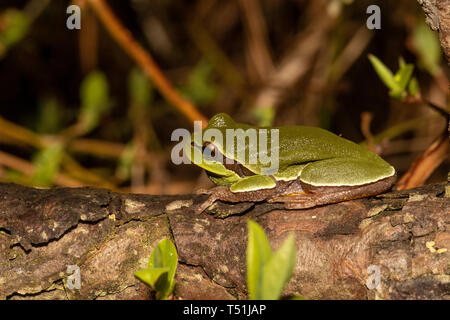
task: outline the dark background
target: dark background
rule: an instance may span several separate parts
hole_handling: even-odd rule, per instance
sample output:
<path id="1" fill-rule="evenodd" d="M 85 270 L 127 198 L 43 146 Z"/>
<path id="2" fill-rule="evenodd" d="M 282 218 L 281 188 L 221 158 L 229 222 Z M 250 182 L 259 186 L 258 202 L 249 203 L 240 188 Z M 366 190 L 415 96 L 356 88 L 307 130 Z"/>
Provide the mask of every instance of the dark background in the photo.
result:
<path id="1" fill-rule="evenodd" d="M 258 124 L 257 110 L 263 107 L 272 111 L 274 125 L 299 124 L 319 126 L 357 142 L 365 140 L 360 128 L 362 112 L 369 112 L 374 116 L 370 128 L 373 135 L 413 119 L 419 119 L 415 125 L 379 144 L 377 151 L 398 170 L 401 176 L 421 151 L 425 150 L 445 126 L 445 121 L 426 105 L 392 99 L 372 67 L 367 56 L 371 52 L 395 72 L 398 68 L 399 56 L 415 66 L 414 74 L 420 85 L 422 96 L 440 105 L 446 106 L 448 91 L 447 69 L 440 55 L 424 66 L 424 53 L 418 42 L 438 43 L 436 33 L 417 33 L 424 24 L 424 15 L 416 1 L 409 0 L 387 1 L 283 1 L 279 0 L 185 1 L 117 1 L 107 0 L 120 21 L 150 54 L 171 83 L 208 118 L 219 112 L 226 112 L 239 121 Z M 67 30 L 66 25 L 68 1 L 3 1 L 0 5 L 0 36 L 9 26 L 4 14 L 13 8 L 30 19 L 30 23 L 18 41 L 1 49 L 0 64 L 0 117 L 19 127 L 0 129 L 0 180 L 40 186 L 71 185 L 54 178 L 59 173 L 82 185 L 91 185 L 125 191 L 156 193 L 187 193 L 199 186 L 210 185 L 198 169 L 188 165 L 176 166 L 170 162 L 171 134 L 176 127 L 192 130 L 192 122 L 166 101 L 149 80 L 147 90 L 151 96 L 141 109 L 132 107 L 134 102 L 129 86 L 129 72 L 140 69 L 110 35 L 93 11 L 87 8 L 82 11 L 81 30 Z M 106 75 L 111 106 L 100 118 L 96 126 L 77 138 L 98 141 L 107 149 L 111 141 L 122 152 L 133 143 L 140 146 L 135 152 L 105 156 L 86 150 L 64 149 L 71 160 L 64 158 L 53 168 L 55 161 L 41 157 L 45 149 L 19 140 L 27 134 L 20 129 L 27 129 L 47 139 L 58 137 L 80 119 L 80 85 L 94 69 Z M 291 71 L 294 75 L 302 67 L 305 71 L 288 84 L 271 81 L 286 61 L 294 63 Z M 365 26 L 368 15 L 365 8 L 375 3 L 381 7 L 381 30 L 368 30 Z M 445 180 L 450 167 L 447 159 L 428 179 L 428 183 Z M 280 93 L 271 105 L 257 105 L 257 99 L 275 87 Z M 336 13 L 333 18 L 328 13 L 333 7 Z M 315 32 L 319 34 L 313 38 L 307 37 Z M 335 76 L 340 67 L 343 72 Z"/>

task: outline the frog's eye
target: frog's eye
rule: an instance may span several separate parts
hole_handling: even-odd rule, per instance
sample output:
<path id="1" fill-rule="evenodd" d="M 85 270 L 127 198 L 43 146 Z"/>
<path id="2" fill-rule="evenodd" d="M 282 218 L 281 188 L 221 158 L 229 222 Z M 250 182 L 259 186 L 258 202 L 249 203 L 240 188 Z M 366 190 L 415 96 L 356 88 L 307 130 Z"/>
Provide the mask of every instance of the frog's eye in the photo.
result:
<path id="1" fill-rule="evenodd" d="M 215 152 L 216 148 L 212 143 L 205 143 L 203 147 L 204 151 L 205 149 L 209 149 L 211 152 Z"/>
<path id="2" fill-rule="evenodd" d="M 203 146 L 202 150 L 203 158 L 208 161 L 215 161 L 221 163 L 223 163 L 223 155 L 217 147 L 212 143 L 206 142 Z"/>
<path id="3" fill-rule="evenodd" d="M 216 147 L 211 143 L 205 143 L 202 151 L 205 159 L 208 160 L 212 160 L 216 155 Z"/>

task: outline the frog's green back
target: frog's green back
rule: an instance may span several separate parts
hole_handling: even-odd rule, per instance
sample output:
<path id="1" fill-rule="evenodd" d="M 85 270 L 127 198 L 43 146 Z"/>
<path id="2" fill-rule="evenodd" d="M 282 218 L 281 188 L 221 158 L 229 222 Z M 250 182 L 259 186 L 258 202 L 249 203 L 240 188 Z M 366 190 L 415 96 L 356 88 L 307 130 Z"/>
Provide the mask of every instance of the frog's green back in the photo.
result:
<path id="1" fill-rule="evenodd" d="M 377 155 L 353 142 L 338 136 L 326 130 L 317 127 L 299 126 L 270 127 L 266 128 L 237 123 L 230 117 L 227 114 L 221 113 L 212 117 L 206 129 L 214 128 L 221 131 L 225 141 L 226 133 L 226 129 L 241 129 L 246 130 L 251 128 L 256 129 L 279 129 L 279 168 L 282 169 L 294 164 L 300 164 L 324 159 L 343 158 L 363 159 L 377 162 L 382 166 L 390 167 L 390 165 Z M 259 163 L 255 164 L 250 164 L 238 161 L 243 165 L 256 173 L 260 173 L 263 166 Z M 222 146 L 216 144 L 223 154 L 226 149 L 226 140 Z M 248 159 L 249 145 L 245 145 L 246 153 L 246 159 Z M 268 138 L 268 150 L 270 150 L 270 138 Z M 233 160 L 240 160 L 235 158 Z"/>

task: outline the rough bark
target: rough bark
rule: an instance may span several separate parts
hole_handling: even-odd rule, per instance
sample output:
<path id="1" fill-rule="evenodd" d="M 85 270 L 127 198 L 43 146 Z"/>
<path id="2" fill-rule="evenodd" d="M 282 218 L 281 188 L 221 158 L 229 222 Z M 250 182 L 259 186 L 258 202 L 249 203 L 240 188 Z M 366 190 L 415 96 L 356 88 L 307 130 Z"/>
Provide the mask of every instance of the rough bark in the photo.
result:
<path id="1" fill-rule="evenodd" d="M 295 234 L 297 252 L 294 276 L 285 289 L 285 294 L 299 294 L 310 299 L 450 299 L 450 249 L 450 218 L 450 184 L 438 184 L 305 210 L 282 210 L 265 203 L 219 204 L 208 213 L 193 214 L 193 207 L 205 198 L 198 195 L 164 196 L 121 194 L 102 189 L 84 188 L 35 189 L 12 184 L 0 184 L 0 299 L 145 299 L 150 297 L 149 291 L 134 278 L 133 273 L 146 266 L 151 252 L 157 242 L 164 238 L 170 238 L 176 245 L 179 257 L 175 295 L 184 299 L 246 299 L 245 263 L 247 235 L 246 220 L 252 218 L 263 226 L 273 247 L 278 248 L 290 231 Z M 80 267 L 82 283 L 80 290 L 68 290 L 66 283 L 68 265 L 76 265 Z M 370 265 L 378 266 L 381 272 L 379 289 L 369 289 L 366 284 L 368 278 L 367 269 Z M 230 216 L 218 219 L 217 214 Z"/>
<path id="2" fill-rule="evenodd" d="M 426 22 L 430 27 L 431 29 L 439 32 L 439 36 L 442 49 L 446 57 L 448 63 L 450 63 L 450 0 L 417 0 L 420 5 L 425 13 L 426 17 Z"/>

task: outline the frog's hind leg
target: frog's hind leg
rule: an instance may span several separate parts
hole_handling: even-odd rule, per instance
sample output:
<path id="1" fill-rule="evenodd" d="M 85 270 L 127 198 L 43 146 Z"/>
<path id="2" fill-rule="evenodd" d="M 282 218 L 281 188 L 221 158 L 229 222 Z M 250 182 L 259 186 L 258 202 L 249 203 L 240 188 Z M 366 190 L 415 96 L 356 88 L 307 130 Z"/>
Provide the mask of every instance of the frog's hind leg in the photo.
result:
<path id="1" fill-rule="evenodd" d="M 363 161 L 342 159 L 332 159 L 313 163 L 305 167 L 298 182 L 301 186 L 302 192 L 287 193 L 281 196 L 275 197 L 269 200 L 269 202 L 284 202 L 287 209 L 297 209 L 308 208 L 320 205 L 339 202 L 354 199 L 375 195 L 383 192 L 389 189 L 395 181 L 396 177 L 395 172 L 389 171 L 389 167 L 383 168 L 376 168 L 377 164 L 372 163 L 368 164 Z M 361 175 L 361 170 L 365 165 L 370 165 L 375 168 L 375 172 L 381 177 L 378 181 L 366 183 L 362 183 L 358 185 L 346 185 L 346 183 L 354 183 L 362 180 Z M 320 186 L 310 183 L 304 181 L 319 181 Z M 387 177 L 382 177 L 383 169 L 386 173 Z M 342 185 L 332 185 L 337 182 Z M 366 174 L 364 179 L 368 179 Z"/>
<path id="2" fill-rule="evenodd" d="M 316 187 L 302 183 L 304 193 L 298 193 L 288 194 L 270 199 L 268 202 L 284 202 L 285 209 L 300 209 L 309 208 L 321 205 L 340 202 L 355 199 L 371 196 L 381 193 L 389 189 L 395 181 L 395 176 L 392 176 L 371 184 L 359 186 L 327 187 Z"/>
<path id="3" fill-rule="evenodd" d="M 310 163 L 304 167 L 300 174 L 299 178 L 303 183 L 315 186 L 359 186 L 376 182 L 395 174 L 395 169 L 379 157 L 378 158 L 368 159 L 342 158 L 336 158 L 317 161 Z"/>

